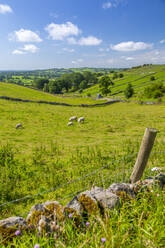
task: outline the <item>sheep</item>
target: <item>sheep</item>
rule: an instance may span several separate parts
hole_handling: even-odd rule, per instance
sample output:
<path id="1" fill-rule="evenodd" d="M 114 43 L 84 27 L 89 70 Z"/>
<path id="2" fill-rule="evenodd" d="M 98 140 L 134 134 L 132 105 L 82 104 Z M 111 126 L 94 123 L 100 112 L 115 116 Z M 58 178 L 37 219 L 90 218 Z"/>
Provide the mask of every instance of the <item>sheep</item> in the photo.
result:
<path id="1" fill-rule="evenodd" d="M 85 118 L 84 117 L 80 117 L 78 120 L 78 122 L 79 124 L 83 122 L 84 122 Z"/>
<path id="2" fill-rule="evenodd" d="M 69 122 L 68 122 L 67 126 L 73 126 L 73 122 L 71 121 Z"/>
<path id="3" fill-rule="evenodd" d="M 22 124 L 20 123 L 16 125 L 16 129 L 21 128 L 22 128 Z"/>
<path id="4" fill-rule="evenodd" d="M 76 121 L 77 119 L 77 117 L 75 116 L 73 116 L 69 118 L 69 121 Z"/>

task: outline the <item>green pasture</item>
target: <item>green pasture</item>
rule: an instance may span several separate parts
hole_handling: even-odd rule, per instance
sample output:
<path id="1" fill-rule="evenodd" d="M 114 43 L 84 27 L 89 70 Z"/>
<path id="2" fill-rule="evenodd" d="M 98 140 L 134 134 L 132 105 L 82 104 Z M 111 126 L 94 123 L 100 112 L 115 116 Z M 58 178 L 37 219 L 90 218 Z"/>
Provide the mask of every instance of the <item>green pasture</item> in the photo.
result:
<path id="1" fill-rule="evenodd" d="M 0 157 L 1 165 L 0 181 L 1 203 L 45 191 L 87 174 L 109 163 L 113 163 L 108 168 L 91 176 L 87 179 L 73 184 L 69 187 L 64 187 L 54 192 L 35 198 L 34 201 L 27 201 L 1 208 L 1 217 L 8 216 L 14 214 L 18 215 L 29 209 L 32 203 L 50 199 L 58 199 L 82 189 L 86 187 L 90 187 L 93 183 L 97 185 L 102 185 L 102 180 L 106 186 L 114 181 L 128 180 L 135 161 L 141 140 L 146 127 L 151 127 L 159 130 L 155 146 L 153 151 L 157 152 L 165 150 L 165 127 L 164 122 L 165 118 L 164 109 L 164 105 L 157 105 L 151 106 L 128 103 L 118 103 L 104 107 L 87 108 L 56 106 L 41 104 L 13 102 L 4 100 L 0 100 L 0 131 L 1 143 Z M 164 166 L 164 154 L 161 153 L 153 155 L 147 167 L 160 166 Z M 85 123 L 79 125 L 76 121 L 73 126 L 67 127 L 68 119 L 73 115 L 85 117 Z M 16 123 L 22 123 L 23 129 L 15 129 Z M 122 156 L 133 155 L 130 159 Z"/>
<path id="2" fill-rule="evenodd" d="M 93 104 L 98 103 L 97 101 L 88 97 L 78 97 L 71 95 L 73 96 L 64 96 L 54 95 L 37 90 L 32 89 L 14 84 L 10 83 L 4 83 L 0 82 L 0 96 L 6 96 L 16 98 L 26 99 L 30 100 L 39 101 L 39 100 L 55 102 L 71 104 L 75 105 L 86 104 Z M 104 102 L 106 101 L 102 101 L 100 102 Z"/>
<path id="3" fill-rule="evenodd" d="M 114 182 L 128 182 L 132 171 L 143 135 L 146 127 L 156 128 L 158 132 L 152 153 L 143 177 L 157 175 L 150 171 L 152 167 L 163 167 L 165 163 L 165 104 L 143 105 L 132 103 L 116 103 L 108 106 L 87 108 L 77 107 L 54 106 L 45 104 L 14 102 L 0 99 L 0 205 L 30 195 L 29 199 L 0 206 L 0 219 L 16 215 L 26 217 L 32 205 L 50 200 L 59 200 L 64 206 L 79 192 L 89 189 L 93 186 L 107 187 Z M 146 193 L 141 199 L 124 204 L 122 208 L 111 212 L 104 221 L 98 216 L 89 219 L 90 225 L 89 229 L 84 228 L 80 230 L 73 227 L 71 220 L 67 223 L 62 235 L 58 238 L 52 237 L 48 238 L 44 237 L 38 238 L 36 234 L 24 234 L 8 244 L 8 248 L 15 247 L 23 248 L 28 247 L 33 248 L 35 244 L 40 244 L 40 247 L 48 248 L 53 247 L 92 247 L 114 247 L 159 247 L 163 248 L 165 235 L 164 230 L 164 193 L 156 192 L 150 194 Z M 89 98 L 63 97 L 51 95 L 16 85 L 4 83 L 0 83 L 0 95 L 24 99 L 54 101 L 76 104 L 96 103 L 96 101 Z M 74 115 L 78 117 L 85 116 L 85 121 L 82 125 L 75 122 L 73 126 L 67 126 L 69 118 Z M 17 123 L 22 123 L 23 127 L 19 129 L 15 128 Z M 101 237 L 106 237 L 106 243 L 101 243 Z M 71 184 L 67 183 L 79 178 Z"/>

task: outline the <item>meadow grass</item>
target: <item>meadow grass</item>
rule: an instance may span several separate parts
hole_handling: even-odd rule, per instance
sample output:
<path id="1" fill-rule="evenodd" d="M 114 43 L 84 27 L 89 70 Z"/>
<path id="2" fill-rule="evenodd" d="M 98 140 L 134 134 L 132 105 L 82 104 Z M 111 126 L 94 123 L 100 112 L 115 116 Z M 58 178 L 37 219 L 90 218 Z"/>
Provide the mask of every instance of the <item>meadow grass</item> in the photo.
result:
<path id="1" fill-rule="evenodd" d="M 14 215 L 26 217 L 32 205 L 49 200 L 59 200 L 64 206 L 79 190 L 90 189 L 92 185 L 106 187 L 115 182 L 128 182 L 146 126 L 156 128 L 158 132 L 155 144 L 143 177 L 151 175 L 151 168 L 157 166 L 164 166 L 165 157 L 163 151 L 165 151 L 165 124 L 164 104 L 150 106 L 131 103 L 117 103 L 109 106 L 88 108 L 56 106 L 43 104 L 12 102 L 0 99 L 0 138 L 0 204 L 22 197 L 42 193 L 37 197 L 0 207 L 0 219 Z M 14 247 L 33 247 L 37 242 L 43 247 L 163 247 L 164 240 L 163 223 L 163 193 L 159 193 L 159 198 L 155 194 L 147 195 L 140 200 L 123 205 L 121 209 L 109 214 L 108 218 L 104 221 L 99 217 L 89 219 L 91 225 L 89 229 L 75 230 L 71 222 L 67 224 L 63 235 L 57 239 L 53 237 L 49 239 L 42 237 L 38 239 L 36 235 L 31 234 L 25 235 L 13 241 Z M 68 118 L 73 115 L 85 117 L 85 123 L 80 125 L 76 122 L 72 127 L 67 126 Z M 11 97 L 21 94 L 16 85 L 12 87 L 16 87 L 13 96 L 11 88 Z M 17 123 L 23 123 L 23 128 L 17 130 L 15 127 Z M 81 177 L 82 179 L 69 185 L 64 184 Z M 56 188 L 63 184 L 64 186 L 44 194 L 47 190 Z M 101 243 L 101 237 L 107 238 L 105 244 Z M 109 163 L 105 169 L 94 172 Z M 36 92 L 33 99 L 39 98 L 38 92 Z M 8 247 L 13 247 L 10 243 Z"/>
<path id="2" fill-rule="evenodd" d="M 135 161 L 136 156 L 122 161 L 117 161 L 125 156 L 130 155 L 138 152 L 139 146 L 146 127 L 151 127 L 159 130 L 153 152 L 163 151 L 165 146 L 164 105 L 145 106 L 129 103 L 117 103 L 106 107 L 90 108 L 73 108 L 60 106 L 42 105 L 31 103 L 20 103 L 1 100 L 0 102 L 1 130 L 0 128 L 1 144 L 0 156 L 1 160 L 0 186 L 1 188 L 1 203 L 55 188 L 72 180 L 83 176 L 109 163 L 111 164 L 108 168 L 79 182 L 74 183 L 69 187 L 64 187 L 54 192 L 42 195 L 41 197 L 17 204 L 11 205 L 2 209 L 1 214 L 1 218 L 13 214 L 20 214 L 29 209 L 32 204 L 48 199 L 59 199 L 84 188 L 89 187 L 93 184 L 102 185 L 102 181 L 106 181 L 106 185 L 117 181 L 128 180 Z M 148 164 L 148 168 L 155 166 L 162 166 L 164 162 L 164 154 L 155 154 Z M 77 123 L 70 127 L 67 126 L 68 118 L 73 115 L 80 116 L 85 116 L 85 123 L 80 125 Z M 23 128 L 17 130 L 15 127 L 17 123 L 23 123 Z"/>
<path id="3" fill-rule="evenodd" d="M 6 246 L 8 248 L 27 248 L 25 247 L 33 248 L 37 243 L 40 247 L 49 248 L 56 247 L 60 248 L 64 247 L 69 248 L 75 248 L 79 247 L 88 248 L 88 247 L 95 248 L 109 248 L 126 247 L 130 248 L 134 247 L 145 248 L 151 247 L 155 248 L 163 248 L 165 243 L 165 231 L 163 227 L 165 219 L 164 196 L 163 192 L 157 191 L 151 193 L 145 192 L 141 198 L 124 203 L 121 208 L 108 212 L 104 219 L 99 216 L 91 216 L 88 221 L 88 225 L 82 224 L 81 228 L 76 228 L 72 219 L 66 219 L 65 226 L 60 236 L 55 234 L 46 238 L 44 235 L 39 237 L 34 233 L 23 233 Z"/>
<path id="4" fill-rule="evenodd" d="M 38 100 L 39 101 L 43 100 L 44 101 L 49 101 L 54 102 L 71 104 L 75 105 L 86 104 L 94 104 L 98 102 L 94 99 L 88 97 L 84 97 L 78 96 L 80 97 L 74 96 L 70 96 L 64 95 L 66 96 L 58 95 L 54 95 L 37 90 L 29 88 L 14 84 L 10 83 L 6 83 L 0 82 L 0 96 L 5 96 L 14 98 L 18 98 L 36 101 Z M 101 102 L 105 102 L 104 100 Z"/>

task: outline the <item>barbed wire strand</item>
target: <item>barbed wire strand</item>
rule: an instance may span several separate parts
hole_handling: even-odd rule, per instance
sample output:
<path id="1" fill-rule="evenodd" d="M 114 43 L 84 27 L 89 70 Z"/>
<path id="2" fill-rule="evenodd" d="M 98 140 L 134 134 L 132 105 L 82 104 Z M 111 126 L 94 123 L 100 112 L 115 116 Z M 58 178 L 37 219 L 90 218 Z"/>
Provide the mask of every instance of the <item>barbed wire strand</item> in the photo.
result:
<path id="1" fill-rule="evenodd" d="M 84 192 L 82 191 L 90 190 L 88 189 L 92 187 L 90 186 L 96 186 L 97 183 L 106 183 L 104 182 L 108 181 L 109 178 L 107 178 L 103 180 L 98 180 L 91 185 L 88 185 L 88 186 L 77 191 L 67 195 L 68 196 L 66 196 L 62 198 L 56 199 L 57 201 L 61 202 L 65 200 L 66 199 L 71 198 L 69 197 L 74 197 L 78 194 Z M 24 216 L 29 214 L 30 212 L 29 210 L 28 212 L 25 212 L 19 216 L 23 217 L 24 217 Z M 122 173 L 118 174 L 117 175 L 117 176 L 122 175 L 124 174 Z M 132 168 L 129 168 L 128 171 L 132 170 Z M 115 177 L 114 175 L 113 178 Z M 99 191 L 98 189 L 97 192 Z M 100 191 L 101 193 L 101 190 Z"/>
<path id="2" fill-rule="evenodd" d="M 139 153 L 134 153 L 134 154 L 126 156 L 124 156 L 120 159 L 116 160 L 112 160 L 111 162 L 104 166 L 103 166 L 100 168 L 83 176 L 79 178 L 77 178 L 71 181 L 64 184 L 58 186 L 54 188 L 50 189 L 46 191 L 40 192 L 36 194 L 29 196 L 27 196 L 17 199 L 7 202 L 0 204 L 0 207 L 9 205 L 10 204 L 15 203 L 26 200 L 34 198 L 41 195 L 56 191 L 58 189 L 69 185 L 75 182 L 77 182 L 83 179 L 95 174 L 100 171 L 102 171 L 102 170 L 107 168 L 112 164 L 116 162 L 119 162 L 128 158 L 130 158 L 138 154 Z M 152 155 L 160 153 L 165 153 L 165 151 L 160 151 L 158 152 L 154 152 L 150 154 Z"/>
<path id="3" fill-rule="evenodd" d="M 0 203 L 0 207 L 14 203 L 18 203 L 17 202 L 26 200 L 31 199 L 44 194 L 56 191 L 58 189 L 69 185 L 73 183 L 81 180 L 85 178 L 95 174 L 100 171 L 107 168 L 112 164 L 116 162 L 119 162 L 127 158 L 133 157 L 134 156 L 138 154 L 136 153 L 134 153 L 134 154 L 126 156 L 125 158 L 125 156 L 122 158 L 117 160 L 113 160 L 109 163 L 107 165 L 103 166 L 98 169 L 87 174 L 79 178 L 77 178 L 71 181 L 64 184 L 58 186 L 54 188 L 50 189 L 46 191 L 40 192 L 36 194 L 29 196 L 27 196 L 17 199 L 1 204 Z"/>

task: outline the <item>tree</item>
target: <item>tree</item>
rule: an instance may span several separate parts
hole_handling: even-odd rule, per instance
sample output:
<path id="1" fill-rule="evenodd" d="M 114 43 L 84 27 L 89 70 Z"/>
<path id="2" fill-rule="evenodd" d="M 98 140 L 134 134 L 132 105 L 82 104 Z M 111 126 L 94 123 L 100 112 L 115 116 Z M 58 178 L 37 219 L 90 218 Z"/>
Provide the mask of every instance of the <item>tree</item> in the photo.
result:
<path id="1" fill-rule="evenodd" d="M 81 82 L 79 86 L 80 89 L 84 89 L 88 88 L 88 82 L 85 80 L 81 81 Z"/>
<path id="2" fill-rule="evenodd" d="M 118 78 L 118 76 L 117 72 L 114 72 L 113 76 L 113 80 Z"/>
<path id="3" fill-rule="evenodd" d="M 144 90 L 144 95 L 148 98 L 157 98 L 162 97 L 165 93 L 165 85 L 164 87 L 163 83 L 159 82 L 161 83 L 155 83 L 154 85 L 146 87 Z"/>
<path id="4" fill-rule="evenodd" d="M 152 75 L 150 78 L 150 81 L 154 81 L 155 79 L 154 75 L 153 77 Z"/>
<path id="5" fill-rule="evenodd" d="M 72 86 L 73 82 L 73 74 L 64 74 L 58 79 L 61 80 L 62 88 L 66 88 L 65 89 L 67 93 L 68 91 Z"/>
<path id="6" fill-rule="evenodd" d="M 45 92 L 49 92 L 49 86 L 46 82 L 44 85 L 43 91 Z"/>
<path id="7" fill-rule="evenodd" d="M 44 88 L 44 84 L 48 84 L 49 82 L 49 80 L 44 78 L 42 78 L 34 80 L 34 83 L 33 83 L 35 87 L 39 89 L 43 89 Z"/>
<path id="8" fill-rule="evenodd" d="M 84 77 L 82 73 L 76 72 L 77 73 L 73 73 L 73 86 L 75 90 L 78 90 L 80 84 L 84 79 Z"/>
<path id="9" fill-rule="evenodd" d="M 123 78 L 124 77 L 123 73 L 120 73 L 119 76 L 119 78 Z"/>
<path id="10" fill-rule="evenodd" d="M 132 96 L 134 93 L 133 87 L 132 87 L 131 83 L 129 83 L 124 92 L 124 94 L 127 99 L 131 97 L 132 97 Z"/>
<path id="11" fill-rule="evenodd" d="M 84 71 L 83 75 L 85 80 L 89 83 L 96 84 L 98 82 L 97 75 L 96 73 L 93 73 L 89 71 Z"/>
<path id="12" fill-rule="evenodd" d="M 106 76 L 101 77 L 99 80 L 99 86 L 101 94 L 107 96 L 107 94 L 111 92 L 110 87 L 110 86 L 114 84 L 109 77 L 109 76 L 106 75 Z"/>
<path id="13" fill-rule="evenodd" d="M 62 92 L 62 87 L 60 79 L 56 79 L 58 80 L 51 80 L 49 83 L 49 92 L 55 94 L 61 94 Z"/>

